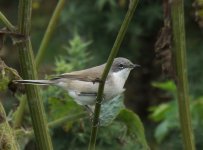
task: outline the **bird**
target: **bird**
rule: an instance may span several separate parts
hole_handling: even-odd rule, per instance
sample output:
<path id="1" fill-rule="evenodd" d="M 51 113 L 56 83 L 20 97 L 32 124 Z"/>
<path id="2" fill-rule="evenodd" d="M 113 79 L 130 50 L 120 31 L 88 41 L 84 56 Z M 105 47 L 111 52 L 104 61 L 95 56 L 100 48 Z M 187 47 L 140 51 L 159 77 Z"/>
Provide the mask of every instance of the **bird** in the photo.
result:
<path id="1" fill-rule="evenodd" d="M 69 94 L 77 104 L 87 106 L 91 106 L 95 105 L 98 90 L 99 84 L 101 80 L 102 74 L 106 65 L 106 63 L 104 63 L 104 64 L 83 70 L 66 73 L 56 76 L 54 78 L 47 80 L 14 80 L 13 82 L 21 84 L 47 85 L 53 85 L 61 88 L 67 91 Z M 119 58 L 115 58 L 113 62 L 105 82 L 104 90 L 103 95 L 103 102 L 109 101 L 118 95 L 125 91 L 124 86 L 125 83 L 128 77 L 131 70 L 137 67 L 141 66 L 137 64 L 133 64 L 129 59 L 121 57 L 117 57 Z"/>

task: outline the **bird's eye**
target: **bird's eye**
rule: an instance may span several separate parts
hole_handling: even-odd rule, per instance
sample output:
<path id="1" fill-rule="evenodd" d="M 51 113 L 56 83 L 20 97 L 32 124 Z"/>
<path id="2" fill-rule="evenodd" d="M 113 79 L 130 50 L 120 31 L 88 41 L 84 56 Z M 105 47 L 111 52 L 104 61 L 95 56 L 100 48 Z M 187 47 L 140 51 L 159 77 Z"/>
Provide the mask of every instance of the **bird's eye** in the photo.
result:
<path id="1" fill-rule="evenodd" d="M 119 68 L 123 69 L 124 67 L 124 65 L 123 64 L 119 64 Z"/>

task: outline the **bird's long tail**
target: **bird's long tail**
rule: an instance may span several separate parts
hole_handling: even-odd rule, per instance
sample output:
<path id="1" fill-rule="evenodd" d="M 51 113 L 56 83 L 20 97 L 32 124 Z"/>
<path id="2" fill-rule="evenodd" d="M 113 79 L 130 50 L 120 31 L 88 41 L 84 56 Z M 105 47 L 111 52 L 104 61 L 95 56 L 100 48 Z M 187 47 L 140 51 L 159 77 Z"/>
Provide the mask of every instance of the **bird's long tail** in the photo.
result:
<path id="1" fill-rule="evenodd" d="M 12 82 L 23 84 L 28 84 L 41 85 L 46 85 L 53 84 L 56 82 L 49 80 L 15 80 Z"/>

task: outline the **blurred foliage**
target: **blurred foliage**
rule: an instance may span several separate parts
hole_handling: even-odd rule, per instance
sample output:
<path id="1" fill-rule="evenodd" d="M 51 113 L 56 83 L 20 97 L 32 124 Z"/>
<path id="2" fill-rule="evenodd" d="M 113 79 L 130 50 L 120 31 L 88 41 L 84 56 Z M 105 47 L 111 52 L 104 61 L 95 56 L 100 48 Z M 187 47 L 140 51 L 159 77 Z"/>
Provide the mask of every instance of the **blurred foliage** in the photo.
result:
<path id="1" fill-rule="evenodd" d="M 161 105 L 151 107 L 150 110 L 152 113 L 150 114 L 150 118 L 155 121 L 158 122 L 160 122 L 155 131 L 155 137 L 157 141 L 157 142 L 161 143 L 168 134 L 174 129 L 179 128 L 178 111 L 177 107 L 178 107 L 177 103 L 176 88 L 175 84 L 171 81 L 167 81 L 165 82 L 158 82 L 152 83 L 152 87 L 153 86 L 162 90 L 164 90 L 168 92 L 172 95 L 173 99 L 171 102 L 167 103 L 159 104 Z"/>
<path id="2" fill-rule="evenodd" d="M 151 113 L 149 117 L 149 118 L 158 123 L 155 130 L 154 134 L 155 140 L 159 143 L 159 147 L 164 147 L 166 146 L 170 148 L 168 149 L 172 149 L 177 150 L 181 148 L 182 143 L 180 130 L 180 126 L 178 110 L 177 98 L 176 94 L 177 94 L 175 83 L 171 81 L 167 81 L 165 82 L 160 82 L 152 83 L 153 86 L 162 90 L 163 90 L 171 95 L 172 95 L 172 100 L 169 102 L 160 104 L 157 106 L 152 106 L 150 109 Z M 191 97 L 191 102 L 190 107 L 192 118 L 192 124 L 196 137 L 196 145 L 197 149 L 201 149 L 203 148 L 203 144 L 200 142 L 199 138 L 203 138 L 203 134 L 201 133 L 202 129 L 203 121 L 202 119 L 203 115 L 203 98 L 201 97 L 195 99 Z M 172 144 L 167 144 L 169 143 L 174 143 Z"/>
<path id="3" fill-rule="evenodd" d="M 0 57 L 0 91 L 4 91 L 7 90 L 8 85 L 11 80 L 16 79 L 20 79 L 20 76 L 19 76 L 17 71 L 14 69 L 7 66 L 3 60 L 2 61 Z"/>
<path id="4" fill-rule="evenodd" d="M 92 56 L 87 51 L 88 46 L 92 43 L 90 41 L 88 42 L 83 42 L 80 36 L 76 33 L 75 33 L 73 37 L 74 38 L 70 40 L 69 45 L 71 46 L 64 46 L 65 51 L 67 52 L 65 55 L 61 56 L 60 57 L 56 59 L 56 66 L 55 71 L 56 73 L 60 73 L 69 72 L 73 70 L 79 70 L 84 68 L 87 66 L 88 62 L 92 60 Z M 66 63 L 69 62 L 71 63 Z"/>

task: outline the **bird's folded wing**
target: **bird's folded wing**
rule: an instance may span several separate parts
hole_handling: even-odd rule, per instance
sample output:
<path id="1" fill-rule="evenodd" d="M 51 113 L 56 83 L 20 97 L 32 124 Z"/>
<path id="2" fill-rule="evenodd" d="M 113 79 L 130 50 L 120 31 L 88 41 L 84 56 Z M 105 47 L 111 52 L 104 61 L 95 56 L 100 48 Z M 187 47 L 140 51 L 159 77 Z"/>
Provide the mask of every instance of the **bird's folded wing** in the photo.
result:
<path id="1" fill-rule="evenodd" d="M 80 96 L 92 96 L 96 97 L 97 95 L 97 93 L 93 93 L 92 91 L 92 93 L 88 92 L 81 92 L 77 95 Z"/>
<path id="2" fill-rule="evenodd" d="M 78 80 L 88 82 L 100 82 L 101 77 L 103 72 L 103 67 L 104 69 L 103 64 L 102 66 L 98 66 L 96 70 L 95 71 L 95 67 L 92 68 L 79 71 L 75 71 L 70 73 L 65 73 L 55 77 L 50 80 L 54 80 L 61 79 Z"/>
<path id="3" fill-rule="evenodd" d="M 55 80 L 65 78 L 63 79 L 76 80 L 90 82 L 99 82 L 99 80 L 100 78 L 95 77 L 97 78 L 95 78 L 88 76 L 75 75 L 69 74 L 62 74 L 64 75 L 60 75 L 53 78 L 50 80 Z"/>

